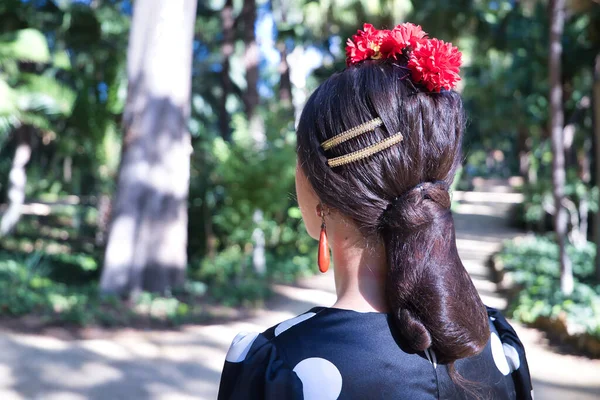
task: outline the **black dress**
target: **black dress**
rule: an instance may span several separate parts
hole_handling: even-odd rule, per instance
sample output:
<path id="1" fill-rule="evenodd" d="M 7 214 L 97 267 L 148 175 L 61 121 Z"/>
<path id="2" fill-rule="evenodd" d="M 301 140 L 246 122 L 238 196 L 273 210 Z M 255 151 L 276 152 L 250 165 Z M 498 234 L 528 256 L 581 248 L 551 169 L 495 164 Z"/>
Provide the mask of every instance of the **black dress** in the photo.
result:
<path id="1" fill-rule="evenodd" d="M 491 337 L 483 352 L 477 356 L 456 361 L 456 371 L 468 382 L 458 386 L 450 379 L 446 365 L 438 364 L 435 352 L 431 349 L 416 353 L 409 350 L 401 337 L 397 335 L 389 315 L 382 313 L 362 313 L 341 309 L 316 307 L 303 314 L 279 324 L 261 333 L 241 333 L 235 338 L 227 355 L 220 385 L 218 399 L 258 399 L 281 400 L 294 399 L 317 400 L 350 399 L 471 399 L 533 399 L 533 393 L 524 349 L 514 330 L 497 310 L 488 308 Z"/>

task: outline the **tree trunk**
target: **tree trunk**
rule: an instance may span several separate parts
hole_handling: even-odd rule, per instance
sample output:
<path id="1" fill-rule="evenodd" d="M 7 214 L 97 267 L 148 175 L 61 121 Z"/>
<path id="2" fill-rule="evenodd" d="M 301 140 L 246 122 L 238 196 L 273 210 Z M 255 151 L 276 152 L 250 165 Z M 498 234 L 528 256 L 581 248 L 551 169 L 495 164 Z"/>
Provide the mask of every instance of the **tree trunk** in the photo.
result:
<path id="1" fill-rule="evenodd" d="M 528 174 L 531 163 L 529 162 L 530 158 L 530 146 L 528 146 L 528 140 L 527 129 L 521 125 L 518 130 L 519 168 L 520 173 L 526 183 L 528 183 Z"/>
<path id="2" fill-rule="evenodd" d="M 526 186 L 534 183 L 530 182 L 531 170 L 533 170 L 531 159 L 531 145 L 532 139 L 528 137 L 528 132 L 525 126 L 520 126 L 518 129 L 518 143 L 519 165 L 519 171 L 524 181 Z M 526 224 L 526 228 L 528 231 L 533 229 L 531 222 L 527 221 Z"/>
<path id="3" fill-rule="evenodd" d="M 251 134 L 257 148 L 261 149 L 265 146 L 266 139 L 264 123 L 257 110 L 260 100 L 258 91 L 259 71 L 260 55 L 255 33 L 255 26 L 257 17 L 256 0 L 244 0 L 242 11 L 241 19 L 243 23 L 244 59 L 245 74 L 247 87 L 242 96 Z"/>
<path id="4" fill-rule="evenodd" d="M 258 91 L 259 67 L 260 56 L 255 33 L 255 27 L 257 15 L 256 4 L 256 0 L 244 0 L 242 11 L 241 19 L 243 23 L 243 39 L 245 47 L 244 56 L 244 62 L 247 87 L 243 94 L 243 100 L 249 125 L 250 132 L 257 150 L 263 150 L 266 144 L 266 139 L 264 123 L 260 115 L 257 110 L 260 100 Z M 253 251 L 253 268 L 258 274 L 262 275 L 266 272 L 265 249 L 265 237 L 264 233 L 260 227 L 264 218 L 262 210 L 256 208 L 253 215 L 253 221 L 256 226 L 252 234 L 252 240 L 254 244 Z"/>
<path id="5" fill-rule="evenodd" d="M 293 103 L 292 100 L 292 90 L 290 74 L 290 68 L 287 59 L 287 50 L 286 45 L 284 40 L 279 40 L 277 46 L 279 50 L 281 59 L 279 66 L 280 79 L 279 86 L 279 98 L 283 106 L 287 108 L 291 108 Z"/>
<path id="6" fill-rule="evenodd" d="M 595 146 L 595 155 L 594 159 L 595 165 L 595 174 L 596 186 L 600 187 L 600 54 L 598 54 L 595 60 L 593 94 L 593 101 L 592 105 L 593 109 L 593 127 Z M 594 218 L 594 239 L 597 249 L 600 249 L 600 212 L 596 212 Z M 596 278 L 599 283 L 600 281 L 600 251 L 597 251 L 595 263 L 596 267 Z"/>
<path id="7" fill-rule="evenodd" d="M 586 188 L 586 193 L 579 199 L 579 226 L 580 236 L 584 245 L 588 240 L 589 218 L 588 220 L 589 212 L 590 189 L 591 177 L 591 169 L 590 154 L 592 150 L 592 141 L 590 137 L 586 137 L 584 140 L 583 147 L 578 153 L 579 176 Z"/>
<path id="8" fill-rule="evenodd" d="M 260 57 L 258 45 L 256 41 L 255 28 L 257 15 L 256 4 L 256 0 L 244 0 L 241 16 L 241 20 L 243 24 L 243 30 L 242 34 L 245 47 L 244 54 L 244 60 L 245 74 L 247 86 L 243 94 L 243 99 L 245 110 L 249 120 L 253 119 L 260 99 L 258 93 L 259 65 Z"/>
<path id="9" fill-rule="evenodd" d="M 109 195 L 103 193 L 99 195 L 97 205 L 96 229 L 95 240 L 95 244 L 100 247 L 104 246 L 106 242 L 106 236 L 108 231 L 111 213 L 112 204 Z"/>
<path id="10" fill-rule="evenodd" d="M 101 292 L 135 297 L 142 290 L 163 292 L 183 284 L 185 278 L 187 235 L 187 201 L 189 181 L 191 142 L 187 126 L 190 110 L 192 47 L 196 9 L 196 0 L 137 0 L 135 4 L 129 45 L 127 70 L 129 80 L 128 93 L 123 120 L 124 142 L 111 223 L 109 232 L 101 284 Z"/>
<path id="11" fill-rule="evenodd" d="M 563 96 L 561 76 L 562 36 L 564 27 L 565 11 L 565 0 L 550 0 L 550 38 L 549 61 L 550 107 L 550 128 L 552 141 L 553 159 L 552 175 L 553 183 L 553 192 L 555 207 L 555 230 L 559 247 L 561 274 L 560 280 L 562 292 L 567 296 L 572 293 L 574 285 L 572 267 L 571 263 L 566 252 L 567 220 L 567 211 L 563 205 L 566 175 L 565 168 L 564 137 L 564 126 Z"/>
<path id="12" fill-rule="evenodd" d="M 277 47 L 280 54 L 280 61 L 278 70 L 280 77 L 278 92 L 279 92 L 279 99 L 284 107 L 291 109 L 293 105 L 292 96 L 292 87 L 290 71 L 290 66 L 287 59 L 288 53 L 287 45 L 285 39 L 281 33 L 283 31 L 287 31 L 290 29 L 287 22 L 288 9 L 289 5 L 287 0 L 280 0 L 278 3 L 279 9 L 277 13 L 274 9 L 274 2 L 271 2 L 271 7 L 274 15 L 279 15 Z"/>
<path id="13" fill-rule="evenodd" d="M 22 206 L 24 202 L 27 177 L 25 168 L 30 159 L 32 150 L 32 128 L 28 126 L 22 126 L 16 129 L 15 133 L 17 145 L 8 179 L 8 207 L 2 216 L 0 223 L 0 237 L 11 233 L 20 219 Z"/>
<path id="14" fill-rule="evenodd" d="M 222 64 L 221 78 L 222 94 L 220 101 L 220 113 L 219 124 L 221 135 L 224 140 L 230 140 L 231 135 L 230 120 L 230 116 L 227 107 L 227 100 L 232 91 L 233 84 L 230 75 L 230 59 L 233 54 L 235 38 L 233 7 L 233 0 L 226 0 L 223 8 L 221 12 L 221 18 L 223 34 L 222 57 L 223 57 Z"/>

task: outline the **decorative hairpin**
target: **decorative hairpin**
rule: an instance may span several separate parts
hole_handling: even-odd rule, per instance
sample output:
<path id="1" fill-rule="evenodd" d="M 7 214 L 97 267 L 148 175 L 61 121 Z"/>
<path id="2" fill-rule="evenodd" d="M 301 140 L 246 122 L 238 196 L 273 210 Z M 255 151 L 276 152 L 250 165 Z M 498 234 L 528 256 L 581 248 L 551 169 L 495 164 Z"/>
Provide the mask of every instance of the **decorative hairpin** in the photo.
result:
<path id="1" fill-rule="evenodd" d="M 383 123 L 379 117 L 374 119 L 350 129 L 339 134 L 327 140 L 320 145 L 324 150 L 328 150 L 348 140 L 358 136 L 367 132 L 373 131 L 377 127 L 381 126 Z"/>
<path id="2" fill-rule="evenodd" d="M 420 84 L 432 92 L 438 92 L 442 89 L 449 90 L 453 89 L 460 80 L 459 71 L 461 63 L 461 52 L 451 44 L 434 38 L 430 39 L 420 26 L 409 23 L 399 24 L 392 30 L 377 30 L 370 24 L 365 23 L 362 30 L 358 30 L 357 34 L 348 39 L 346 49 L 347 65 L 354 65 L 366 60 L 372 60 L 391 59 L 395 60 L 404 59 L 415 84 Z"/>
<path id="3" fill-rule="evenodd" d="M 347 41 L 346 52 L 348 66 L 358 64 L 366 60 L 375 60 L 392 59 L 394 63 L 409 71 L 400 79 L 413 78 L 408 80 L 415 93 L 417 92 L 415 85 L 420 85 L 432 92 L 439 92 L 443 89 L 452 90 L 460 80 L 459 72 L 462 56 L 459 50 L 451 44 L 434 38 L 430 39 L 420 26 L 409 23 L 399 24 L 392 30 L 377 30 L 373 25 L 364 23 L 363 30 L 358 30 L 356 35 Z M 360 150 L 326 160 L 328 164 L 332 168 L 367 158 L 396 144 L 403 140 L 403 135 L 399 132 L 391 136 Z M 324 150 L 328 150 L 338 145 L 367 132 L 371 131 L 384 124 L 380 118 L 376 118 L 324 141 L 321 145 Z"/>
<path id="4" fill-rule="evenodd" d="M 389 137 L 362 149 L 342 156 L 332 158 L 327 161 L 328 165 L 333 168 L 346 164 L 364 159 L 371 156 L 392 146 L 395 144 L 399 143 L 403 140 L 403 136 L 401 133 L 397 133 Z"/>

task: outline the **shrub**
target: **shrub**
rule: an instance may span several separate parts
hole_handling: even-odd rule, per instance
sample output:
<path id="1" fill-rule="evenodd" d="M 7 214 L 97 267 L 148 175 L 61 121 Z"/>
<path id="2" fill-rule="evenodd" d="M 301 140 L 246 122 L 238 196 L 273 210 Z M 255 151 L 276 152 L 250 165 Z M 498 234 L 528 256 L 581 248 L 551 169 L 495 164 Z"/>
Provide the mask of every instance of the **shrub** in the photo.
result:
<path id="1" fill-rule="evenodd" d="M 42 323 L 67 324 L 79 326 L 94 324 L 106 326 L 120 326 L 145 324 L 178 324 L 207 318 L 202 308 L 195 306 L 206 291 L 206 284 L 189 279 L 185 287 L 170 295 L 158 295 L 144 292 L 137 299 L 133 306 L 117 297 L 100 297 L 96 282 L 84 284 L 68 284 L 52 279 L 53 259 L 38 253 L 25 257 L 4 252 L 0 254 L 0 315 L 16 317 L 27 315 L 38 317 Z M 91 266 L 89 257 L 75 257 L 72 261 L 79 260 Z"/>
<path id="2" fill-rule="evenodd" d="M 567 250 L 573 265 L 575 284 L 572 296 L 565 296 L 560 289 L 559 246 L 548 236 L 529 236 L 515 239 L 505 243 L 504 247 L 496 256 L 496 261 L 502 263 L 506 271 L 511 272 L 519 291 L 509 304 L 509 313 L 516 319 L 526 323 L 534 323 L 540 316 L 555 319 L 564 316 L 569 324 L 580 331 L 584 331 L 595 337 L 600 339 L 600 286 L 594 282 L 594 261 L 596 250 L 592 242 L 580 248 L 569 246 Z"/>

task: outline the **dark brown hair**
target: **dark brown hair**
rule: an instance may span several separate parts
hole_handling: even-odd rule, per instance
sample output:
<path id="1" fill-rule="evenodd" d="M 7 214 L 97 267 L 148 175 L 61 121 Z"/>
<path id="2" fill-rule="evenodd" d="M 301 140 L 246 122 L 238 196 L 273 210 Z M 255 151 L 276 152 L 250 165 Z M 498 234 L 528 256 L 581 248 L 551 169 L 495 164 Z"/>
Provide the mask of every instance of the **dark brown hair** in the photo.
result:
<path id="1" fill-rule="evenodd" d="M 386 295 L 397 329 L 415 351 L 433 348 L 440 362 L 452 364 L 455 360 L 475 355 L 483 350 L 490 335 L 486 310 L 458 255 L 448 190 L 461 159 L 461 144 L 465 121 L 460 95 L 452 90 L 435 93 L 421 91 L 411 83 L 405 67 L 388 61 L 364 61 L 330 77 L 311 95 L 301 115 L 297 132 L 297 151 L 300 165 L 321 201 L 353 221 L 367 240 L 378 239 L 384 242 L 388 265 Z M 328 166 L 327 159 L 361 149 L 398 132 L 404 136 L 404 141 L 364 160 L 333 168 Z M 319 146 L 325 140 L 377 117 L 381 118 L 383 126 L 326 151 Z"/>

